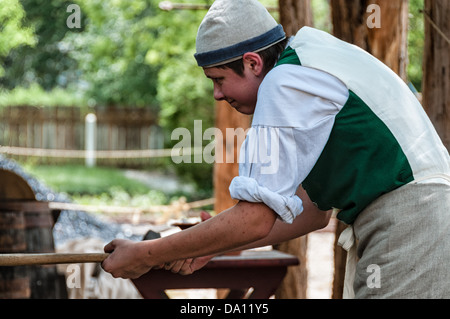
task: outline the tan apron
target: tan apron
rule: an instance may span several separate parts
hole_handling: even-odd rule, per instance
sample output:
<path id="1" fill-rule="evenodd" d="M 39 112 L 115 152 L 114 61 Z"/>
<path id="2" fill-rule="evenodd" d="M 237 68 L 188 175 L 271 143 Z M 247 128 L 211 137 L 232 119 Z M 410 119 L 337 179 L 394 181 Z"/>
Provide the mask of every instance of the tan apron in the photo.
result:
<path id="1" fill-rule="evenodd" d="M 444 175 L 433 175 L 410 183 L 378 198 L 359 215 L 354 224 L 343 231 L 338 240 L 339 244 L 348 252 L 343 293 L 343 298 L 450 298 L 450 176 Z M 379 276 L 375 285 L 371 281 L 374 276 Z"/>

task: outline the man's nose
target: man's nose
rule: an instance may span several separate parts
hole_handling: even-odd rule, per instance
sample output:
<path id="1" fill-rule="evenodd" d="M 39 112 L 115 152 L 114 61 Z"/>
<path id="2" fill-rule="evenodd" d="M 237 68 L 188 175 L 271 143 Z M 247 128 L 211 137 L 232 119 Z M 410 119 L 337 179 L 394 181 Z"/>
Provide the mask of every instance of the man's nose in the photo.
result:
<path id="1" fill-rule="evenodd" d="M 214 99 L 218 101 L 224 100 L 225 98 L 225 97 L 221 89 L 216 85 L 214 85 Z"/>

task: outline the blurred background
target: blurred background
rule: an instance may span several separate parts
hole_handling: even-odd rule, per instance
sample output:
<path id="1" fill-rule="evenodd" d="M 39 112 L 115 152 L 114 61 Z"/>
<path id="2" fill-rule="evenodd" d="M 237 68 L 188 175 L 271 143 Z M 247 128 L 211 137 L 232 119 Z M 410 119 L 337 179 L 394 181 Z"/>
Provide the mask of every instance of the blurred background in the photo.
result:
<path id="1" fill-rule="evenodd" d="M 1 0 L 0 19 L 0 146 L 65 150 L 85 150 L 85 117 L 89 112 L 97 115 L 96 150 L 139 150 L 171 148 L 177 141 L 170 141 L 170 134 L 174 128 L 183 127 L 193 130 L 194 120 L 202 120 L 203 130 L 214 126 L 214 102 L 212 98 L 212 86 L 194 60 L 196 30 L 206 10 L 160 10 L 160 0 L 116 0 L 112 1 L 90 0 L 63 1 L 59 0 Z M 115 168 L 141 169 L 176 175 L 184 183 L 192 184 L 201 198 L 212 194 L 212 163 L 174 165 L 170 157 L 146 158 L 105 157 L 97 159 L 97 165 L 108 168 L 89 168 L 87 174 L 92 178 L 97 174 L 114 178 Z M 84 157 L 67 153 L 56 156 L 19 156 L 11 150 L 9 156 L 23 163 L 27 170 L 39 176 L 56 189 L 74 195 L 99 195 L 108 193 L 113 197 L 112 190 L 97 189 L 94 182 L 78 185 L 74 179 L 64 180 L 65 171 L 77 170 L 79 178 L 84 181 Z M 422 79 L 423 17 L 419 12 L 423 5 L 423 0 L 412 0 L 409 7 L 410 17 L 408 79 L 419 92 Z M 330 6 L 327 0 L 311 0 L 315 27 L 331 32 Z M 122 190 L 131 195 L 141 194 L 143 189 L 118 183 L 116 178 L 114 191 Z M 79 21 L 75 20 L 77 12 L 68 7 L 75 3 L 80 10 Z M 277 7 L 279 1 L 262 1 L 267 6 Z M 202 6 L 213 1 L 199 1 Z M 278 20 L 278 12 L 274 10 L 273 14 Z"/>
<path id="2" fill-rule="evenodd" d="M 227 191 L 230 179 L 237 173 L 236 165 L 223 173 L 220 165 L 205 163 L 185 163 L 175 164 L 169 152 L 180 140 L 171 140 L 172 130 L 186 127 L 194 137 L 194 120 L 202 120 L 202 131 L 212 127 L 248 127 L 250 120 L 237 118 L 237 112 L 217 115 L 227 109 L 219 106 L 212 98 L 212 85 L 194 59 L 197 28 L 213 0 L 178 0 L 174 2 L 154 0 L 0 0 L 0 168 L 12 171 L 26 179 L 38 201 L 84 204 L 84 210 L 63 211 L 53 231 L 56 246 L 79 236 L 100 237 L 104 242 L 116 237 L 135 239 L 139 220 L 134 220 L 133 227 L 123 228 L 131 220 L 115 217 L 116 224 L 107 223 L 101 214 L 109 207 L 125 207 L 145 210 L 153 207 L 149 222 L 154 226 L 162 225 L 170 218 L 188 217 L 191 210 L 206 210 L 213 214 L 231 205 Z M 449 81 L 439 73 L 448 56 L 448 37 L 440 30 L 448 19 L 449 6 L 447 0 L 304 0 L 261 0 L 290 35 L 302 25 L 311 25 L 364 48 L 387 64 L 404 79 L 420 100 L 424 91 L 424 106 L 447 146 L 450 140 L 447 121 L 441 108 L 448 107 L 448 91 L 439 81 Z M 307 286 L 309 298 L 340 298 L 344 256 L 334 242 L 339 230 L 333 222 L 325 231 L 307 236 L 280 249 L 297 255 L 302 262 L 297 277 L 288 279 L 289 293 L 277 294 L 277 298 L 305 298 Z M 365 8 L 372 3 L 383 4 L 380 29 L 369 29 L 365 22 L 371 18 Z M 88 212 L 97 213 L 94 218 L 84 212 L 90 206 L 104 208 Z M 5 180 L 0 174 L 0 189 Z M 203 147 L 212 141 L 202 140 Z M 182 206 L 193 202 L 198 203 L 193 206 Z"/>

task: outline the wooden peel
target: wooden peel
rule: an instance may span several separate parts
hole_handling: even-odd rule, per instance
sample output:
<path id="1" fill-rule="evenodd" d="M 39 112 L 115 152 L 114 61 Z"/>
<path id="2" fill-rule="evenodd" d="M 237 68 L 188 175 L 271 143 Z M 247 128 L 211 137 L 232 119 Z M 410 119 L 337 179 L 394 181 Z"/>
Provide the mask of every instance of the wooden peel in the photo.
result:
<path id="1" fill-rule="evenodd" d="M 108 257 L 109 253 L 39 253 L 35 254 L 31 253 L 17 253 L 13 254 L 0 254 L 0 266 L 17 266 L 34 265 L 57 264 L 87 263 L 97 263 L 101 262 Z"/>

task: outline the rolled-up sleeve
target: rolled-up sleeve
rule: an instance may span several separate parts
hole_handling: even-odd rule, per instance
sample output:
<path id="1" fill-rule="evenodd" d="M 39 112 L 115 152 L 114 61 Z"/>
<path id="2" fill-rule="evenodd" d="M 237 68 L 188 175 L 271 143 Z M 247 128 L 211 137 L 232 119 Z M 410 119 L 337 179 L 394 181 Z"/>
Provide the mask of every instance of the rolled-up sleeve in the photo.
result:
<path id="1" fill-rule="evenodd" d="M 242 176 L 234 178 L 230 186 L 230 193 L 233 198 L 250 202 L 263 202 L 277 213 L 280 218 L 285 222 L 292 223 L 296 216 L 298 216 L 303 210 L 302 202 L 298 196 L 284 196 L 265 187 L 259 185 L 255 179 Z"/>
<path id="2" fill-rule="evenodd" d="M 252 127 L 249 131 L 245 141 L 241 148 L 239 168 L 239 176 L 234 178 L 229 188 L 231 197 L 235 199 L 251 202 L 263 202 L 277 213 L 282 220 L 290 224 L 303 210 L 302 202 L 299 197 L 295 195 L 296 190 L 299 185 L 298 164 L 297 153 L 294 133 L 292 128 L 266 127 Z"/>

